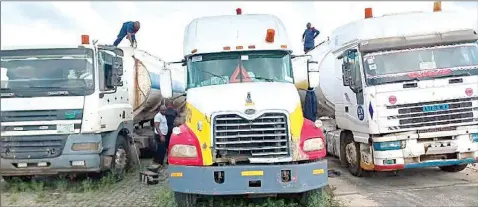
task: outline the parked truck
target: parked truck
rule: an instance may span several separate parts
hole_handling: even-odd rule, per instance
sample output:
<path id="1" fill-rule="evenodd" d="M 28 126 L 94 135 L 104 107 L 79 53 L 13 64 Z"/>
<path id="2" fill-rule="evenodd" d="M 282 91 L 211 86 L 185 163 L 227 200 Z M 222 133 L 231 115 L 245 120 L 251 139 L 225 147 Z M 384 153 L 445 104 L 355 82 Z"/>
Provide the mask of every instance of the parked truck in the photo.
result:
<path id="1" fill-rule="evenodd" d="M 90 44 L 89 36 L 84 35 L 80 46 L 40 48 L 30 47 L 5 49 L 0 51 L 2 72 L 1 105 L 0 173 L 7 182 L 17 177 L 27 181 L 34 175 L 66 174 L 112 172 L 120 179 L 124 175 L 124 171 L 136 158 L 136 151 L 132 150 L 133 142 L 140 148 L 149 147 L 151 138 L 138 138 L 133 140 L 134 124 L 152 119 L 162 101 L 159 89 L 159 71 L 165 66 L 165 62 L 143 51 L 130 48 L 120 48 L 102 45 Z"/>
<path id="2" fill-rule="evenodd" d="M 280 20 L 273 15 L 250 14 L 246 15 L 231 15 L 197 18 L 186 27 L 184 35 L 184 58 L 183 63 L 186 67 L 185 85 L 186 90 L 185 123 L 174 128 L 169 147 L 168 162 L 169 185 L 174 192 L 176 202 L 181 206 L 193 206 L 199 197 L 211 195 L 245 195 L 262 196 L 282 194 L 301 194 L 306 201 L 308 196 L 327 184 L 327 162 L 325 158 L 325 142 L 322 131 L 313 121 L 304 119 L 299 95 L 294 84 L 291 61 L 293 57 L 285 28 Z M 160 76 L 161 91 L 164 98 L 171 97 L 171 76 L 169 70 L 163 70 Z"/>
<path id="3" fill-rule="evenodd" d="M 406 13 L 373 17 L 371 8 L 365 9 L 365 19 L 355 21 L 340 27 L 333 31 L 329 39 L 308 53 L 319 63 L 319 80 L 310 80 L 320 83 L 315 92 L 318 102 L 317 115 L 322 120 L 327 142 L 327 152 L 340 158 L 342 164 L 347 165 L 351 174 L 361 176 L 367 171 L 394 171 L 412 168 L 437 167 L 444 171 L 455 172 L 464 170 L 468 164 L 478 162 L 478 37 L 476 27 L 476 20 L 469 21 L 458 14 L 451 12 L 441 12 L 440 4 L 435 4 L 435 12 L 424 12 Z M 302 82 L 297 83 L 298 87 L 304 89 L 307 80 L 302 70 Z"/>

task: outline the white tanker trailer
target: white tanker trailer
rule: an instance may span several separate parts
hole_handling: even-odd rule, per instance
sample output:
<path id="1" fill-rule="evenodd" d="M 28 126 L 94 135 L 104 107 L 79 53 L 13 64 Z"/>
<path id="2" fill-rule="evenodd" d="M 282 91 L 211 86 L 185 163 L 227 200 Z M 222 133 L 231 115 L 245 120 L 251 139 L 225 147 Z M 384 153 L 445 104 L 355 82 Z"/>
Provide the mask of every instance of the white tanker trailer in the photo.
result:
<path id="1" fill-rule="evenodd" d="M 146 129 L 150 131 L 141 130 L 145 122 L 150 122 L 150 126 L 153 126 L 153 121 L 154 117 L 159 110 L 159 106 L 165 104 L 166 100 L 162 98 L 159 85 L 160 77 L 160 71 L 166 67 L 170 68 L 172 66 L 161 59 L 143 50 L 136 50 L 130 47 L 120 48 L 125 52 L 124 65 L 126 66 L 134 68 L 134 70 L 127 70 L 124 77 L 127 78 L 125 81 L 128 87 L 129 102 L 133 108 L 133 119 L 135 126 L 134 138 L 136 145 L 139 149 L 145 149 L 154 150 L 155 147 L 151 131 L 152 129 Z M 181 95 L 184 91 L 183 85 L 180 81 L 174 80 L 173 85 L 174 98 Z M 172 75 L 180 75 L 178 70 L 170 70 L 177 74 Z"/>
<path id="2" fill-rule="evenodd" d="M 310 77 L 309 81 L 319 81 L 319 86 L 314 90 L 318 101 L 317 117 L 321 117 L 326 133 L 327 152 L 340 158 L 342 164 L 347 165 L 353 175 L 360 176 L 367 171 L 393 171 L 410 168 L 437 167 L 444 171 L 457 172 L 465 169 L 468 164 L 477 162 L 478 156 L 478 39 L 475 20 L 468 21 L 459 14 L 442 12 L 439 3 L 434 12 L 405 13 L 378 17 L 373 17 L 371 8 L 366 9 L 365 19 L 349 23 L 336 29 L 328 40 L 308 53 L 313 61 L 317 61 L 320 73 L 319 80 Z M 304 68 L 295 67 L 296 86 L 301 89 L 305 89 L 307 78 Z M 305 92 L 300 90 L 303 101 Z"/>

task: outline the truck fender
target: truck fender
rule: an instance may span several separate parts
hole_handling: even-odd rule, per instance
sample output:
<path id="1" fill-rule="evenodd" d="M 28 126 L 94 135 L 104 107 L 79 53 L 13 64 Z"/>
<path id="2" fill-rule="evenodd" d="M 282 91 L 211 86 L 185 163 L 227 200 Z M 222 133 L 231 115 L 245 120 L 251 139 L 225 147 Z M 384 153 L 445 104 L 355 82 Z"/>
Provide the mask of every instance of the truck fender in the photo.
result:
<path id="1" fill-rule="evenodd" d="M 133 122 L 132 120 L 130 121 L 125 121 L 121 122 L 116 130 L 107 132 L 103 132 L 101 133 L 103 146 L 104 151 L 103 149 L 102 155 L 106 155 L 109 156 L 114 155 L 115 151 L 115 147 L 117 138 L 119 134 L 123 135 L 128 138 L 130 138 L 127 140 L 131 145 L 131 140 L 129 140 L 132 138 L 131 133 L 133 129 Z"/>

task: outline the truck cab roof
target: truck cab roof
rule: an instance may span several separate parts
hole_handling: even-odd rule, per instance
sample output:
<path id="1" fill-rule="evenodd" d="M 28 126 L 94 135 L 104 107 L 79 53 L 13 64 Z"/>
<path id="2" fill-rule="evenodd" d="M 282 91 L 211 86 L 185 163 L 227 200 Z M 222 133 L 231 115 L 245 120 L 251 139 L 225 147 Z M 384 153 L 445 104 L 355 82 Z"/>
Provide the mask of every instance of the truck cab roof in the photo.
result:
<path id="1" fill-rule="evenodd" d="M 273 15 L 259 14 L 247 14 L 245 15 L 228 15 L 198 18 L 194 20 L 186 27 L 184 35 L 184 56 L 189 56 L 193 54 L 223 52 L 225 47 L 229 47 L 231 51 L 237 51 L 236 46 L 242 46 L 243 50 L 250 50 L 249 46 L 254 46 L 253 50 L 290 50 L 290 45 L 285 28 L 280 19 Z M 274 42 L 270 43 L 265 41 L 268 28 L 275 30 Z"/>
<path id="2" fill-rule="evenodd" d="M 14 46 L 3 46 L 2 45 L 1 50 L 18 50 L 37 49 L 62 49 L 86 47 L 87 48 L 91 48 L 94 46 L 90 45 L 18 45 Z"/>
<path id="3" fill-rule="evenodd" d="M 476 32 L 476 20 L 468 20 L 461 14 L 454 12 L 414 12 L 410 13 L 401 13 L 390 15 L 386 15 L 379 17 L 366 18 L 364 19 L 355 21 L 339 27 L 332 32 L 331 39 L 332 51 L 335 51 L 352 43 L 374 39 L 391 37 L 412 36 L 424 34 L 440 33 L 444 32 L 474 29 Z"/>

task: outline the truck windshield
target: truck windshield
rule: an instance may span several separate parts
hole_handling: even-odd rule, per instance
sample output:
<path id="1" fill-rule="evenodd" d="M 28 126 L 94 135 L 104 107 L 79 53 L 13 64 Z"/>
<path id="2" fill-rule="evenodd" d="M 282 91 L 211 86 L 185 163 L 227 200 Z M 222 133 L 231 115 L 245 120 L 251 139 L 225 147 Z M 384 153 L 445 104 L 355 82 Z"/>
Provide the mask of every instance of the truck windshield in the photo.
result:
<path id="1" fill-rule="evenodd" d="M 368 85 L 377 85 L 395 82 L 451 77 L 478 75 L 478 44 L 468 44 L 441 46 L 426 48 L 371 53 L 363 55 L 364 66 Z"/>
<path id="2" fill-rule="evenodd" d="M 16 50 L 3 50 L 0 52 L 2 73 L 1 80 L 2 82 L 1 86 L 2 98 L 6 92 L 12 96 L 41 96 L 64 95 L 88 95 L 93 93 L 94 89 L 93 50 L 84 48 L 72 48 L 70 49 L 38 49 Z"/>
<path id="3" fill-rule="evenodd" d="M 234 83 L 251 82 L 288 82 L 293 83 L 290 54 L 285 51 L 248 51 L 246 52 L 239 52 L 217 53 L 199 55 L 193 56 L 188 59 L 188 88 Z"/>

